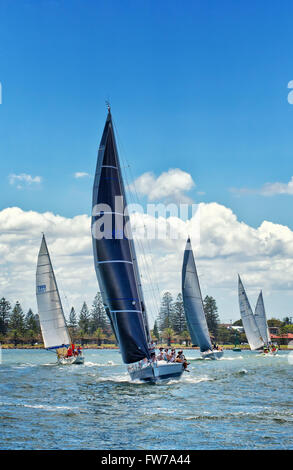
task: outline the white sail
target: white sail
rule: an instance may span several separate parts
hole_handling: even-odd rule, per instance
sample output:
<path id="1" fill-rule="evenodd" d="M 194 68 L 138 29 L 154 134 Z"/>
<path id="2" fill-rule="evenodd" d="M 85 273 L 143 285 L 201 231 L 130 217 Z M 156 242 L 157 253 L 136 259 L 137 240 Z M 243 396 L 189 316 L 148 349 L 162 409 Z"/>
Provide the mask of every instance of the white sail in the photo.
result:
<path id="1" fill-rule="evenodd" d="M 251 350 L 255 350 L 260 348 L 264 346 L 264 343 L 262 338 L 254 316 L 242 282 L 239 275 L 238 277 L 238 285 L 239 303 L 241 316 L 243 325 Z"/>
<path id="2" fill-rule="evenodd" d="M 58 348 L 64 346 L 68 346 L 71 342 L 68 330 L 66 324 L 62 306 L 49 254 L 44 234 L 43 236 L 38 257 L 36 276 L 36 292 L 40 324 L 45 347 L 49 349 Z"/>
<path id="3" fill-rule="evenodd" d="M 265 344 L 267 344 L 272 341 L 271 340 L 270 335 L 268 328 L 265 310 L 262 293 L 262 291 L 261 291 L 258 298 L 255 310 L 254 316 L 261 335 L 263 339 Z"/>

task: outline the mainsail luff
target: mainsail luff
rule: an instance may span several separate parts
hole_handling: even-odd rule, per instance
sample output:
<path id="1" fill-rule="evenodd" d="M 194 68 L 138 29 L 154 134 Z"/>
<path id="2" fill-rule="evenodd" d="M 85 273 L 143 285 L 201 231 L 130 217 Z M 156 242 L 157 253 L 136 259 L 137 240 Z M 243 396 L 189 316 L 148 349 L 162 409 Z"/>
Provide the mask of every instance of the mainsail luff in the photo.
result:
<path id="1" fill-rule="evenodd" d="M 145 357 L 149 358 L 148 339 L 150 337 L 141 289 L 134 245 L 132 238 L 129 217 L 125 210 L 127 206 L 123 181 L 115 139 L 111 115 L 109 109 L 99 149 L 93 192 L 92 236 L 95 268 L 104 304 L 119 344 L 123 360 L 127 364 L 139 361 Z M 101 234 L 103 224 L 105 228 Z M 108 234 L 106 227 L 110 230 Z"/>
<path id="2" fill-rule="evenodd" d="M 250 346 L 251 350 L 255 350 L 260 348 L 264 346 L 264 343 L 262 338 L 254 316 L 247 296 L 242 282 L 238 274 L 238 291 L 240 312 L 245 333 Z"/>
<path id="3" fill-rule="evenodd" d="M 38 257 L 36 276 L 36 294 L 40 324 L 45 347 L 49 349 L 56 349 L 63 346 L 67 346 L 71 343 L 71 339 L 67 327 L 55 276 L 45 238 L 45 236 L 43 235 Z"/>
<path id="4" fill-rule="evenodd" d="M 261 335 L 263 339 L 265 344 L 269 344 L 271 340 L 267 322 L 264 304 L 263 299 L 262 291 L 260 291 L 257 302 L 254 315 L 255 319 Z"/>
<path id="5" fill-rule="evenodd" d="M 188 237 L 184 254 L 182 273 L 182 291 L 185 313 L 190 334 L 193 344 L 197 344 L 200 348 L 201 353 L 212 349 L 212 345 L 211 342 L 204 310 L 200 286 L 190 240 Z"/>

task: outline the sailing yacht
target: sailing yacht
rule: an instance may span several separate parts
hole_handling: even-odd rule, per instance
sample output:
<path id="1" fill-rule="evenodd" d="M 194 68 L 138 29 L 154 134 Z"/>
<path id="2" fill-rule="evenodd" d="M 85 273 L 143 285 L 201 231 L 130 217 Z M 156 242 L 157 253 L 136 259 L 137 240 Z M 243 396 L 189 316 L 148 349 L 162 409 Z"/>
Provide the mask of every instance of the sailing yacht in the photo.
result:
<path id="1" fill-rule="evenodd" d="M 256 322 L 265 345 L 264 348 L 264 353 L 270 355 L 276 355 L 278 351 L 278 348 L 272 344 L 270 333 L 268 327 L 263 298 L 262 291 L 260 291 L 257 302 L 254 315 Z"/>
<path id="2" fill-rule="evenodd" d="M 67 327 L 59 293 L 46 241 L 43 235 L 38 257 L 36 275 L 36 293 L 41 330 L 45 348 L 49 350 L 55 350 L 57 355 L 57 360 L 59 364 L 84 364 L 84 358 L 82 354 L 66 358 L 67 347 L 72 344 L 72 341 Z"/>
<path id="3" fill-rule="evenodd" d="M 218 359 L 223 356 L 223 351 L 221 350 L 214 349 L 211 342 L 204 310 L 200 286 L 193 253 L 191 245 L 190 238 L 188 238 L 185 249 L 183 261 L 182 274 L 182 291 L 185 314 L 189 331 L 193 344 L 197 344 L 200 348 L 201 355 L 203 359 Z"/>
<path id="4" fill-rule="evenodd" d="M 94 262 L 97 277 L 105 308 L 121 352 L 123 362 L 128 365 L 128 371 L 132 379 L 154 382 L 159 380 L 180 377 L 183 371 L 182 363 L 155 362 L 150 350 L 151 338 L 135 249 L 131 231 L 124 186 L 114 132 L 110 106 L 108 106 L 108 113 L 99 149 L 93 191 L 92 234 Z"/>
<path id="5" fill-rule="evenodd" d="M 247 339 L 250 346 L 251 350 L 256 350 L 260 349 L 264 347 L 264 341 L 258 326 L 255 315 L 254 315 L 252 310 L 247 296 L 242 282 L 240 277 L 238 274 L 238 292 L 240 312 L 242 320 L 243 325 Z"/>

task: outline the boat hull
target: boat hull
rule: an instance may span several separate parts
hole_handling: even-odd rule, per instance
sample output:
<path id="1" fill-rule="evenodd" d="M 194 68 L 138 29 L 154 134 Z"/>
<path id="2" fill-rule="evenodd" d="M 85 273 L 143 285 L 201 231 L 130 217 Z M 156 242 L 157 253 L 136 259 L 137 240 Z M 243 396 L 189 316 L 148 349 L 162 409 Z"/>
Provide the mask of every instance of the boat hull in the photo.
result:
<path id="1" fill-rule="evenodd" d="M 210 359 L 215 360 L 219 359 L 223 356 L 224 352 L 223 351 L 213 350 L 214 351 L 210 351 L 202 353 L 201 355 L 203 359 Z"/>
<path id="2" fill-rule="evenodd" d="M 58 364 L 63 365 L 69 365 L 76 364 L 76 365 L 80 364 L 84 364 L 84 356 L 79 356 L 75 357 L 63 358 L 58 358 L 57 360 Z"/>
<path id="3" fill-rule="evenodd" d="M 179 378 L 182 374 L 184 370 L 182 363 L 167 363 L 163 364 L 153 363 L 155 364 L 150 364 L 144 367 L 134 366 L 129 366 L 128 371 L 132 380 L 140 380 L 146 382 L 150 382 L 155 383 L 159 381 L 172 379 Z"/>

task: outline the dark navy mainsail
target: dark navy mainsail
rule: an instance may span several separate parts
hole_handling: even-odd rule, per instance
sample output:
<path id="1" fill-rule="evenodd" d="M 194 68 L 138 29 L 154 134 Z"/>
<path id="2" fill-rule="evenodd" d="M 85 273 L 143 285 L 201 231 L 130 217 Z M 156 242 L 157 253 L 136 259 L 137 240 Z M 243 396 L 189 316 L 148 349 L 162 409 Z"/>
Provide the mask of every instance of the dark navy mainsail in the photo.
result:
<path id="1" fill-rule="evenodd" d="M 182 292 L 184 307 L 187 323 L 192 342 L 200 347 L 200 352 L 212 351 L 212 346 L 211 342 L 204 310 L 200 286 L 190 240 L 190 238 L 188 238 L 185 249 L 184 254 L 182 270 Z"/>
<path id="2" fill-rule="evenodd" d="M 115 139 L 111 114 L 109 109 L 99 149 L 93 192 L 92 235 L 95 268 L 104 304 L 121 351 L 123 361 L 128 364 L 150 357 L 148 346 L 150 336 L 134 245 L 132 238 L 129 217 L 125 209 L 127 205 L 118 154 Z"/>

